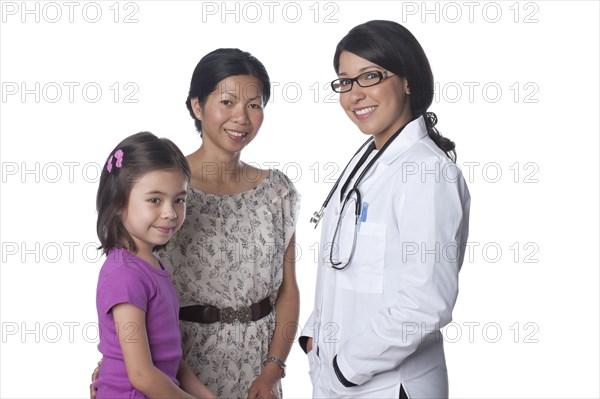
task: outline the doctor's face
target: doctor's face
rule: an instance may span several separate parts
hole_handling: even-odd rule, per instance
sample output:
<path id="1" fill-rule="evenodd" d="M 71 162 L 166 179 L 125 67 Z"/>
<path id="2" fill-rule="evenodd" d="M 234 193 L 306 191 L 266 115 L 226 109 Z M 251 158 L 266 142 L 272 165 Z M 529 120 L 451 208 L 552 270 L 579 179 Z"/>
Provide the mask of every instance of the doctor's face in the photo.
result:
<path id="1" fill-rule="evenodd" d="M 346 113 L 362 132 L 374 136 L 376 148 L 380 149 L 391 136 L 400 128 L 408 123 L 412 117 L 409 99 L 408 82 L 402 77 L 393 75 L 372 86 L 362 87 L 353 81 L 352 90 L 340 94 L 339 101 Z M 344 50 L 340 56 L 338 77 L 343 78 L 353 78 L 366 72 L 377 71 L 382 73 L 387 72 L 384 68 L 352 53 Z"/>

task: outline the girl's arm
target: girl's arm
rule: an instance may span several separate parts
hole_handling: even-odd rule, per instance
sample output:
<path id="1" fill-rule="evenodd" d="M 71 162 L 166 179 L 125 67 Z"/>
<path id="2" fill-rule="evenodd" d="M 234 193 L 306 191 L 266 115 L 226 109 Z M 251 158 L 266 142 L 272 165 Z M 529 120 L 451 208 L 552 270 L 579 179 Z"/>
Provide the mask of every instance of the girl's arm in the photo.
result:
<path id="1" fill-rule="evenodd" d="M 295 232 L 289 243 L 284 257 L 283 276 L 282 282 L 275 305 L 276 315 L 276 327 L 269 348 L 269 356 L 274 356 L 284 361 L 286 360 L 296 335 L 296 330 L 298 326 L 299 308 L 299 290 L 297 284 L 295 273 Z M 282 371 L 278 365 L 269 361 L 263 368 L 260 375 L 253 383 L 248 392 L 248 398 L 252 399 L 260 397 L 267 398 L 274 394 L 275 385 L 281 377 Z"/>
<path id="2" fill-rule="evenodd" d="M 135 388 L 150 398 L 177 398 L 194 399 L 194 397 L 181 389 L 165 374 L 154 366 L 149 346 L 145 322 L 145 311 L 129 303 L 122 303 L 113 307 L 112 311 L 118 336 L 124 359 L 129 381 Z"/>
<path id="3" fill-rule="evenodd" d="M 209 399 L 218 399 L 195 375 L 183 359 L 180 362 L 180 364 L 177 376 L 182 388 L 187 392 L 191 394 L 196 398 Z"/>

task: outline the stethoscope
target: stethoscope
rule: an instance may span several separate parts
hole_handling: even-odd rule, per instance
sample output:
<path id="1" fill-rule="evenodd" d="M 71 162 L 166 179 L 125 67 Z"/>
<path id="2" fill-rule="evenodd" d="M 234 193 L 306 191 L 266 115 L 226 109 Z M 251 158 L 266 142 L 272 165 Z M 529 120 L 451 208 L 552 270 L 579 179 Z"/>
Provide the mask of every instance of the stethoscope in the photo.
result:
<path id="1" fill-rule="evenodd" d="M 375 147 L 374 139 L 371 137 L 364 143 L 352 157 L 329 193 L 319 211 L 314 213 L 309 222 L 314 223 L 316 229 L 333 195 L 337 189 L 345 172 L 352 162 L 355 157 L 368 145 L 367 149 L 363 154 L 349 175 L 340 191 L 340 202 L 342 205 L 340 210 L 329 253 L 329 260 L 333 268 L 337 270 L 343 270 L 349 265 L 354 255 L 362 210 L 362 196 L 358 188 L 358 186 L 366 174 L 394 140 L 399 136 L 402 131 L 412 120 L 391 136 L 383 146 L 364 168 L 354 183 L 353 187 L 349 190 L 347 195 L 343 196 L 354 176 L 369 157 Z M 346 206 L 354 195 L 356 197 L 355 206 L 354 236 L 351 251 L 349 257 L 342 260 L 334 261 L 333 254 L 335 247 L 336 238 L 339 234 Z"/>
<path id="2" fill-rule="evenodd" d="M 373 137 L 371 137 L 365 142 L 361 146 L 351 158 L 347 165 L 345 167 L 339 177 L 330 191 L 327 196 L 323 204 L 318 212 L 314 212 L 312 218 L 311 216 L 310 222 L 315 224 L 314 228 L 316 229 L 324 213 L 324 211 L 329 203 L 334 193 L 337 189 L 343 176 L 347 169 L 350 165 L 355 156 L 360 153 L 363 148 L 370 143 L 373 142 Z M 345 187 L 351 179 L 350 175 L 346 182 Z M 341 199 L 343 195 L 343 189 L 340 193 Z M 366 151 L 366 154 L 368 154 L 372 151 Z"/>

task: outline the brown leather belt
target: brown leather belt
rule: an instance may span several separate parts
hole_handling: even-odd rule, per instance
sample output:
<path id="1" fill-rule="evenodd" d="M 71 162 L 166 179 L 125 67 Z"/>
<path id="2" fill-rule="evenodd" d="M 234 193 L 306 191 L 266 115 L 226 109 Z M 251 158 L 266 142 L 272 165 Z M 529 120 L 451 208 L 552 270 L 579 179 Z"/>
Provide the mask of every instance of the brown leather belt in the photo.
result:
<path id="1" fill-rule="evenodd" d="M 236 309 L 229 307 L 221 309 L 213 306 L 195 305 L 183 307 L 180 308 L 179 319 L 183 321 L 202 323 L 206 324 L 218 322 L 233 323 L 237 321 L 244 323 L 259 320 L 271 313 L 272 307 L 268 297 L 247 307 L 243 307 Z"/>

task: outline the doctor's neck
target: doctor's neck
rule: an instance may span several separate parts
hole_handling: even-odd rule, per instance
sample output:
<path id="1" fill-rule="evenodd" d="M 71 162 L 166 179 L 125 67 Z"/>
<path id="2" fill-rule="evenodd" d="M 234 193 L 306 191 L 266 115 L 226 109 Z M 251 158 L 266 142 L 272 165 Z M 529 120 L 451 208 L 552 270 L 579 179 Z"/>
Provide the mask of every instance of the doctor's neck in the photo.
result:
<path id="1" fill-rule="evenodd" d="M 381 150 L 392 137 L 395 137 L 397 133 L 402 131 L 406 126 L 416 118 L 411 116 L 403 118 L 399 118 L 398 121 L 380 133 L 372 134 L 374 141 L 376 150 Z"/>

